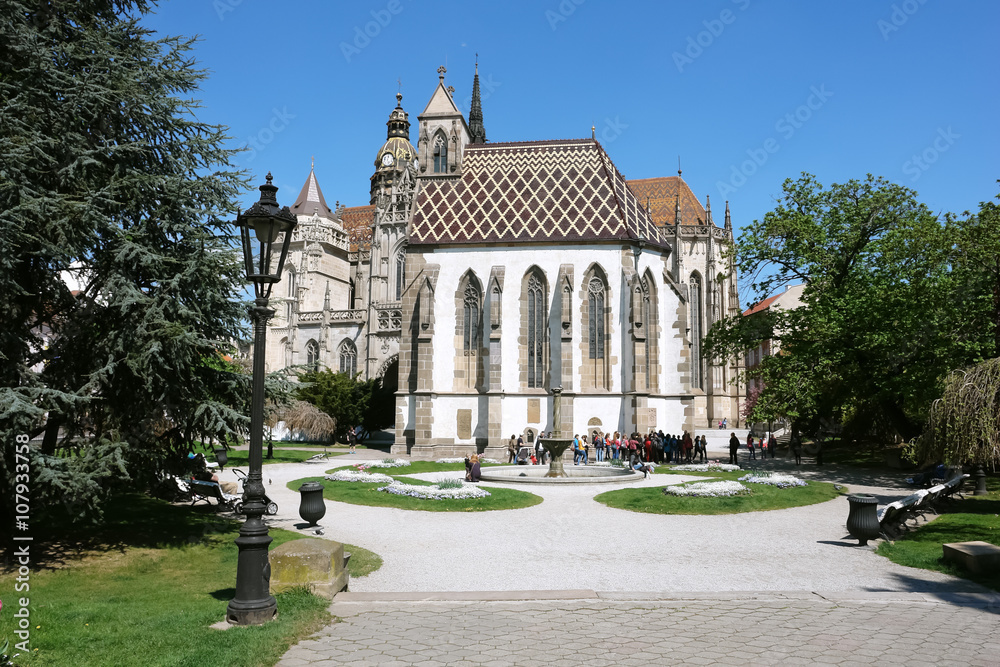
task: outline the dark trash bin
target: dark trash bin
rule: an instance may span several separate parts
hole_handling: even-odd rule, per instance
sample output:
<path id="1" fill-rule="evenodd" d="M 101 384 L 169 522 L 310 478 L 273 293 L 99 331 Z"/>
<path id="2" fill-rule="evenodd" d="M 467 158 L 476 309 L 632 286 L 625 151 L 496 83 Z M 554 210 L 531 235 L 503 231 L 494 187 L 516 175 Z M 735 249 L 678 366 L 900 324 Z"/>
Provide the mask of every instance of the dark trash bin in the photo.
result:
<path id="1" fill-rule="evenodd" d="M 869 539 L 876 539 L 881 533 L 877 513 L 877 499 L 871 494 L 853 494 L 848 496 L 848 501 L 850 505 L 850 510 L 847 522 L 847 528 L 850 535 L 859 540 L 859 546 L 866 546 Z"/>
<path id="2" fill-rule="evenodd" d="M 307 482 L 300 487 L 300 502 L 299 513 L 301 518 L 309 523 L 310 527 L 316 525 L 318 521 L 324 517 L 326 512 L 326 508 L 323 496 L 323 492 L 324 488 L 322 484 L 317 482 Z"/>

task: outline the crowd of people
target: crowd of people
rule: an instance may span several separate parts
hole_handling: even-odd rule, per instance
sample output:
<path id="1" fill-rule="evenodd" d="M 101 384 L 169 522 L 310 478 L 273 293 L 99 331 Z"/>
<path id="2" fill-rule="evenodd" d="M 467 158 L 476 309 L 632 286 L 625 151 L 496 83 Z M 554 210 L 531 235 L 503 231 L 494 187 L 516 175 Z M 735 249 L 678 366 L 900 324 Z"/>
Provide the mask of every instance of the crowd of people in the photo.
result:
<path id="1" fill-rule="evenodd" d="M 642 434 L 636 432 L 629 435 L 619 433 L 609 434 L 595 432 L 592 437 L 585 435 L 574 435 L 572 448 L 575 465 L 593 462 L 617 461 L 661 464 L 666 463 L 707 462 L 707 438 L 703 435 L 697 438 L 685 431 L 681 434 L 665 434 L 660 430 Z M 545 438 L 553 436 L 544 432 L 539 434 L 532 447 L 525 443 L 523 436 L 511 435 L 508 445 L 508 463 L 527 464 L 546 464 L 548 455 L 542 444 Z"/>

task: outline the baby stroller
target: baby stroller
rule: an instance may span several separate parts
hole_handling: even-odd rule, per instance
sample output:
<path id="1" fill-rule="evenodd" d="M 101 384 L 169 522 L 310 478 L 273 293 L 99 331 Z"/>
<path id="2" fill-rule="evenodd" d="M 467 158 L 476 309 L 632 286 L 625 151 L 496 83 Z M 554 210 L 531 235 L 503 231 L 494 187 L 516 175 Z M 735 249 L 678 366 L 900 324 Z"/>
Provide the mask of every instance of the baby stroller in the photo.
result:
<path id="1" fill-rule="evenodd" d="M 526 446 L 522 446 L 519 450 L 516 456 L 515 463 L 517 465 L 528 465 L 531 454 L 531 449 Z"/>
<path id="2" fill-rule="evenodd" d="M 265 506 L 265 513 L 268 515 L 275 515 L 278 510 L 277 504 L 270 499 L 265 492 L 263 499 Z M 245 486 L 245 482 L 247 478 L 247 474 L 240 470 L 234 468 L 233 471 L 237 476 L 241 485 Z M 233 510 L 237 514 L 243 514 L 243 499 L 241 498 L 234 503 Z"/>

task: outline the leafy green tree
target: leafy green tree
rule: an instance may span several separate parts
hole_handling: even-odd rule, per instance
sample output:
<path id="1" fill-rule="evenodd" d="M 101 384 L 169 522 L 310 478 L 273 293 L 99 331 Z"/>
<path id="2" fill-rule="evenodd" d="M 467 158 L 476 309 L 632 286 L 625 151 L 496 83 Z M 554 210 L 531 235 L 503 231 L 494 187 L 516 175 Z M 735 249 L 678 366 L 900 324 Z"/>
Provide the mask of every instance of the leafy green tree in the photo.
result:
<path id="1" fill-rule="evenodd" d="M 787 415 L 807 432 L 819 429 L 822 423 L 844 423 L 859 433 L 895 433 L 908 440 L 919 432 L 931 401 L 940 394 L 942 378 L 951 370 L 994 355 L 996 324 L 991 300 L 983 295 L 989 281 L 981 269 L 986 260 L 968 244 L 986 235 L 972 223 L 982 222 L 976 217 L 935 216 L 917 200 L 914 191 L 873 176 L 825 188 L 806 173 L 799 180 L 786 180 L 777 208 L 745 229 L 738 240 L 736 260 L 742 275 L 750 277 L 753 291 L 760 295 L 773 294 L 787 285 L 805 283 L 802 308 L 772 311 L 724 320 L 712 329 L 706 343 L 706 355 L 741 354 L 769 338 L 777 342 L 781 350 L 748 373 L 765 381 L 751 418 L 761 421 Z"/>
<path id="2" fill-rule="evenodd" d="M 346 441 L 349 429 L 361 425 L 365 434 L 394 425 L 394 393 L 383 387 L 381 381 L 376 379 L 362 381 L 348 375 L 327 369 L 303 373 L 299 378 L 301 384 L 296 393 L 297 398 L 312 404 L 333 418 L 336 424 L 335 439 L 341 442 Z"/>
<path id="3" fill-rule="evenodd" d="M 3 450 L 0 484 L 10 484 L 14 436 L 44 434 L 44 452 L 35 452 L 31 464 L 35 508 L 70 500 L 70 513 L 96 508 L 101 495 L 119 483 L 142 486 L 169 458 L 179 456 L 197 439 L 227 439 L 246 429 L 245 405 L 249 395 L 248 376 L 213 362 L 229 342 L 245 333 L 241 267 L 231 228 L 225 222 L 246 184 L 242 174 L 231 169 L 224 128 L 198 121 L 191 95 L 205 75 L 194 67 L 189 39 L 155 36 L 140 23 L 151 4 L 143 0 L 8 0 L 0 4 L 0 308 L 5 315 L 0 341 L 0 444 Z M 70 446 L 81 455 L 59 459 L 53 455 Z"/>

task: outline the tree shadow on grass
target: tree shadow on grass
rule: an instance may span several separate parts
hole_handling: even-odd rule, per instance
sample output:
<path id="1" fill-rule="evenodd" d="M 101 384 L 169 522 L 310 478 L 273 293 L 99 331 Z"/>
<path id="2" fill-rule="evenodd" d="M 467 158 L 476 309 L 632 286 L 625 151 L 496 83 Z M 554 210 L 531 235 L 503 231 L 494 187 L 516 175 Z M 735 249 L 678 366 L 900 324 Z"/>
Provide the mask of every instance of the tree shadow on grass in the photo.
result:
<path id="1" fill-rule="evenodd" d="M 67 522 L 47 526 L 36 534 L 32 546 L 32 566 L 39 569 L 58 569 L 70 561 L 95 553 L 117 552 L 122 553 L 131 548 L 148 548 L 179 547 L 218 539 L 220 535 L 238 530 L 241 523 L 234 515 L 218 512 L 216 505 L 176 505 L 138 494 L 129 494 L 112 498 L 105 508 L 103 521 L 99 524 L 75 524 Z M 9 561 L 4 568 L 8 570 L 12 565 Z"/>

